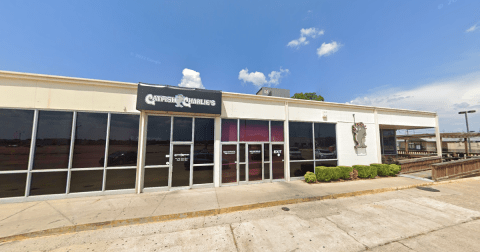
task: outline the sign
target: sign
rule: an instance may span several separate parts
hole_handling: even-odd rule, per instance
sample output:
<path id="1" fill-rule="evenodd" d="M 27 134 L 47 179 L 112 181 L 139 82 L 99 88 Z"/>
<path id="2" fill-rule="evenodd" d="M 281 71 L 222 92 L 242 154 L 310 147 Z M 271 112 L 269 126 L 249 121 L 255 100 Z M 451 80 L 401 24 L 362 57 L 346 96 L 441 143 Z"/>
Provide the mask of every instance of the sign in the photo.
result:
<path id="1" fill-rule="evenodd" d="M 137 101 L 136 110 L 143 110 L 166 111 L 179 112 L 213 114 L 221 114 L 221 107 L 222 95 L 220 91 L 216 91 L 200 89 L 186 88 L 168 86 L 158 85 L 139 84 L 137 92 Z"/>

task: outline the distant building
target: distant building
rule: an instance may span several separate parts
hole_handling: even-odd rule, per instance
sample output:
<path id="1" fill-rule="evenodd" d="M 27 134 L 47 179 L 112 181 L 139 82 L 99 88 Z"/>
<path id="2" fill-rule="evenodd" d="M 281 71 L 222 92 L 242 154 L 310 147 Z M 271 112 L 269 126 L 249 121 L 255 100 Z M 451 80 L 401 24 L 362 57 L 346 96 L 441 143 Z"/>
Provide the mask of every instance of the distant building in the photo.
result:
<path id="1" fill-rule="evenodd" d="M 273 88 L 269 87 L 262 87 L 256 94 L 256 95 L 271 96 L 277 97 L 290 98 L 290 90 L 286 89 Z"/>

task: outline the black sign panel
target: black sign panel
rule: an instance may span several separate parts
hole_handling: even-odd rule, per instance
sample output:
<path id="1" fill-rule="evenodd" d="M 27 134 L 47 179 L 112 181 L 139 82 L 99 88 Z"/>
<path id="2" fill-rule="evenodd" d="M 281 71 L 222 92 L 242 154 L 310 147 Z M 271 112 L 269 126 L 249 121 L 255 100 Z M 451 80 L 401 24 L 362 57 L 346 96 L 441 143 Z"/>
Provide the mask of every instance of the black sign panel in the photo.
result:
<path id="1" fill-rule="evenodd" d="M 221 114 L 221 107 L 222 95 L 220 91 L 216 91 L 199 89 L 193 89 L 169 86 L 155 85 L 139 84 L 137 92 L 137 101 L 136 110 L 143 110 L 168 111 L 179 112 L 213 114 Z"/>

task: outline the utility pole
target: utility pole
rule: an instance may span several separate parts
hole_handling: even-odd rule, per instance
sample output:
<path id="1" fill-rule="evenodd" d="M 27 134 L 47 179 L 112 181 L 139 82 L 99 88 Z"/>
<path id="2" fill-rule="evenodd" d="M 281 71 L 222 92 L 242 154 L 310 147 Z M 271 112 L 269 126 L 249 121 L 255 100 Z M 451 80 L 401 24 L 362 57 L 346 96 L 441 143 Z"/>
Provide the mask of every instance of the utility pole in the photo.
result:
<path id="1" fill-rule="evenodd" d="M 469 129 L 468 118 L 468 113 L 474 113 L 477 111 L 475 110 L 472 110 L 468 111 L 462 111 L 457 113 L 460 114 L 465 114 L 466 124 L 467 130 L 467 138 L 469 149 L 470 154 L 472 150 L 471 149 L 470 137 L 468 135 L 470 133 Z"/>

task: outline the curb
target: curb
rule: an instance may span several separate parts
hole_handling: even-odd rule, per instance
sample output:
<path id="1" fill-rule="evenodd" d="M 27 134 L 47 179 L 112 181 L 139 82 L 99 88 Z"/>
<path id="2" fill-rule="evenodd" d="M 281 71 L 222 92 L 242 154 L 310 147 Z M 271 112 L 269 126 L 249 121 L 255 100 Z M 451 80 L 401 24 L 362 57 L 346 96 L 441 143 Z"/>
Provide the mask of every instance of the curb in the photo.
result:
<path id="1" fill-rule="evenodd" d="M 117 220 L 68 226 L 20 234 L 4 237 L 0 237 L 0 244 L 3 243 L 47 236 L 73 233 L 83 231 L 88 231 L 138 224 L 161 222 L 200 217 L 209 216 L 256 209 L 270 207 L 308 202 L 352 197 L 368 195 L 394 191 L 410 189 L 420 187 L 456 183 L 468 181 L 480 180 L 480 177 L 462 178 L 461 179 L 436 182 L 428 182 L 420 184 L 386 188 L 359 191 L 344 193 L 320 196 L 282 200 L 244 205 L 238 206 L 182 213 L 166 215 L 155 216 Z"/>

